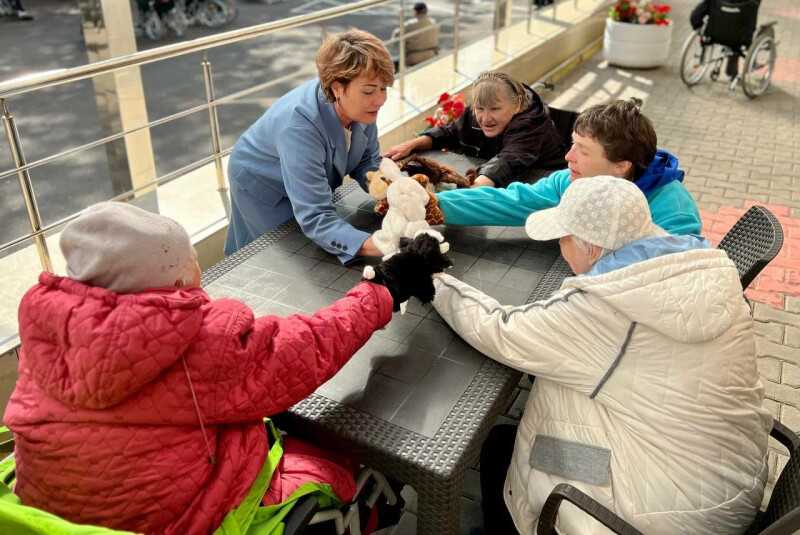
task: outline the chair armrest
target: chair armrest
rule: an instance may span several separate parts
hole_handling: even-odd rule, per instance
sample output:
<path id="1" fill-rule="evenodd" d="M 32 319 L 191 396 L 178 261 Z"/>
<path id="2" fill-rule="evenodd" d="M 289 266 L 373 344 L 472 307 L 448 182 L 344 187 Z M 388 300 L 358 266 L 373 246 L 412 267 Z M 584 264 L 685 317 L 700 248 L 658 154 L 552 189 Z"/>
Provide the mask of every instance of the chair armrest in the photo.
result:
<path id="1" fill-rule="evenodd" d="M 539 517 L 537 531 L 538 535 L 556 535 L 555 524 L 558 510 L 563 500 L 570 502 L 614 532 L 620 535 L 644 535 L 605 507 L 576 488 L 566 483 L 561 483 L 556 486 L 547 498 Z"/>
<path id="2" fill-rule="evenodd" d="M 284 520 L 285 524 L 283 535 L 302 535 L 319 508 L 317 497 L 314 494 L 301 497 Z"/>
<path id="3" fill-rule="evenodd" d="M 794 432 L 789 428 L 778 421 L 774 419 L 772 428 L 770 435 L 786 447 L 789 451 L 789 455 L 794 455 L 800 448 L 800 439 L 795 432 Z"/>

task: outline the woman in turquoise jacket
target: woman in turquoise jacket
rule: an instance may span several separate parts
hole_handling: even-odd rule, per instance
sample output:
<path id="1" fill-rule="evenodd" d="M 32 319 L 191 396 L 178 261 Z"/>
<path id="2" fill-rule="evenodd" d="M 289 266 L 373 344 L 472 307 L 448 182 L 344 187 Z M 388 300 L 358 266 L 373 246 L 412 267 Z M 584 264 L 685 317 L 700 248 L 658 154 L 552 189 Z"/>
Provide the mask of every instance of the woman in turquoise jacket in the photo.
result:
<path id="1" fill-rule="evenodd" d="M 242 135 L 234 147 L 228 166 L 231 197 L 231 214 L 225 253 L 232 254 L 269 230 L 294 217 L 305 235 L 326 251 L 337 256 L 343 264 L 359 255 L 380 256 L 380 252 L 373 244 L 369 233 L 356 229 L 337 215 L 333 202 L 333 192 L 348 174 L 366 190 L 366 172 L 378 168 L 381 160 L 376 123 L 378 111 L 386 101 L 387 86 L 392 85 L 394 73 L 391 57 L 383 43 L 368 32 L 354 29 L 328 38 L 318 52 L 316 59 L 319 79 L 308 82 L 284 95 Z"/>
<path id="2" fill-rule="evenodd" d="M 481 188 L 444 191 L 437 196 L 447 224 L 469 225 L 524 226 L 527 218 L 531 213 L 558 205 L 566 189 L 573 180 L 603 175 L 609 175 L 630 180 L 640 188 L 647 198 L 654 223 L 671 233 L 680 235 L 701 233 L 702 225 L 697 207 L 691 195 L 683 185 L 684 172 L 678 168 L 678 159 L 668 152 L 656 148 L 656 133 L 649 119 L 630 101 L 616 100 L 588 108 L 577 119 L 573 134 L 573 145 L 567 154 L 568 169 L 555 172 L 534 184 L 513 183 L 504 189 Z"/>

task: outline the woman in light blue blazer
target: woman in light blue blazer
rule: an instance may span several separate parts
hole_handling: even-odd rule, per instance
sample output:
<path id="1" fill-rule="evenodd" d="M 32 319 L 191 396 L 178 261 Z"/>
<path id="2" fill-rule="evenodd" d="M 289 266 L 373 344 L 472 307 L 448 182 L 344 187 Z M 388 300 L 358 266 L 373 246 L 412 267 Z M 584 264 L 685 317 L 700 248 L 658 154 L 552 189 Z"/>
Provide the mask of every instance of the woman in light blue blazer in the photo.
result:
<path id="1" fill-rule="evenodd" d="M 343 177 L 348 174 L 366 190 L 366 172 L 377 169 L 381 161 L 376 124 L 377 113 L 386 100 L 386 89 L 393 83 L 394 71 L 391 56 L 383 43 L 370 33 L 351 28 L 348 32 L 329 37 L 318 51 L 316 59 L 319 79 L 308 82 L 284 95 L 242 135 L 235 145 L 228 165 L 231 199 L 231 218 L 225 249 L 225 254 L 231 254 L 276 226 L 294 217 L 305 235 L 325 250 L 336 255 L 343 264 L 359 256 L 381 256 L 380 252 L 372 243 L 371 234 L 355 228 L 338 217 L 333 204 L 333 191 L 342 184 Z"/>

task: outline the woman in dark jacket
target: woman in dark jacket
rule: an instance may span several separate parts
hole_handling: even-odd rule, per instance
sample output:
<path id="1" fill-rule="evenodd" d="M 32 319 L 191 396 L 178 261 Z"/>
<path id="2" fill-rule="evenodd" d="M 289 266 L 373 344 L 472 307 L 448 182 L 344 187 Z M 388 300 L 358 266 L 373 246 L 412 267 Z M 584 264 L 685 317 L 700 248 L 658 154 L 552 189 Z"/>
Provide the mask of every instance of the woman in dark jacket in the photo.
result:
<path id="1" fill-rule="evenodd" d="M 454 122 L 443 127 L 430 128 L 416 138 L 390 148 L 386 156 L 398 160 L 417 150 L 446 148 L 460 151 L 467 155 L 489 160 L 475 170 L 478 174 L 472 186 L 505 187 L 533 168 L 563 169 L 566 165 L 564 158 L 566 151 L 549 113 L 549 109 L 532 89 L 504 73 L 489 71 L 480 75 L 474 83 L 472 92 L 473 104 Z"/>

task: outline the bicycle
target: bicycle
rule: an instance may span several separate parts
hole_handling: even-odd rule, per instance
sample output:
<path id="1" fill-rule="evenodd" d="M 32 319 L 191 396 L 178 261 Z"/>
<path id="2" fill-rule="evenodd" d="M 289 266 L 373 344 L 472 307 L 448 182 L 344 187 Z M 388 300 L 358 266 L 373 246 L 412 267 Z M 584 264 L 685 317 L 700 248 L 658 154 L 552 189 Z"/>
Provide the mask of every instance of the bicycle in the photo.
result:
<path id="1" fill-rule="evenodd" d="M 167 29 L 171 29 L 178 37 L 184 37 L 188 23 L 184 14 L 183 10 L 178 7 L 177 3 L 170 0 L 151 0 L 148 4 L 148 10 L 140 12 L 140 17 L 139 24 L 142 28 L 149 39 L 154 40 L 160 40 L 166 33 Z"/>
<path id="2" fill-rule="evenodd" d="M 223 26 L 236 16 L 231 14 L 229 4 L 224 0 L 176 0 L 178 7 L 183 11 L 189 25 L 193 25 L 200 24 L 209 28 L 217 28 Z"/>
<path id="3" fill-rule="evenodd" d="M 703 26 L 689 35 L 682 47 L 680 73 L 682 81 L 689 87 L 696 85 L 702 80 L 709 68 L 713 66 L 710 77 L 713 82 L 720 77 L 723 61 L 737 61 L 736 73 L 731 80 L 728 90 L 735 90 L 740 83 L 746 96 L 752 99 L 763 94 L 771 83 L 777 52 L 774 27 L 778 22 L 774 21 L 756 26 L 757 14 L 760 0 L 741 1 L 729 0 L 712 0 L 711 9 Z M 744 60 L 742 66 L 737 63 L 742 59 Z"/>
<path id="4" fill-rule="evenodd" d="M 28 21 L 33 20 L 33 17 L 26 11 L 22 5 L 11 1 L 12 0 L 0 0 L 0 17 L 6 17 L 18 20 Z"/>

